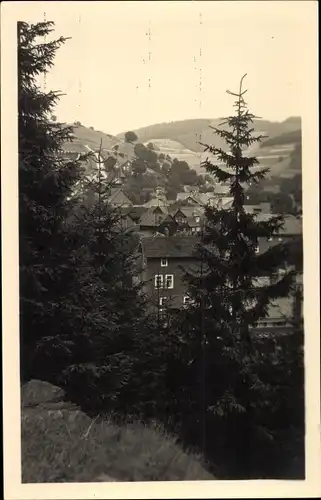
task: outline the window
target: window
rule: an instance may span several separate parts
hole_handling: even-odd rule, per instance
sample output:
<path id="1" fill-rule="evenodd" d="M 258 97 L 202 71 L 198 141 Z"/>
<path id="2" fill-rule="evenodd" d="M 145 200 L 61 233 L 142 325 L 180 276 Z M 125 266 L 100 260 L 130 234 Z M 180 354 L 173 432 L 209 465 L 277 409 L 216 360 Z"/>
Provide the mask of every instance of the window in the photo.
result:
<path id="1" fill-rule="evenodd" d="M 169 289 L 173 289 L 174 287 L 174 275 L 170 274 L 172 275 L 165 275 L 165 288 Z"/>
<path id="2" fill-rule="evenodd" d="M 259 245 L 257 245 L 255 249 L 255 252 L 258 253 L 260 252 Z"/>
<path id="3" fill-rule="evenodd" d="M 167 326 L 167 320 L 166 322 L 167 314 L 166 303 L 168 299 L 168 297 L 160 297 L 159 300 L 159 316 L 162 321 L 164 321 L 164 326 Z M 164 307 L 165 305 L 165 309 Z"/>
<path id="4" fill-rule="evenodd" d="M 155 287 L 155 288 L 160 289 L 158 288 L 163 288 L 163 275 L 155 275 L 154 281 Z"/>
<path id="5" fill-rule="evenodd" d="M 198 216 L 196 216 L 196 223 L 199 223 L 200 221 L 200 217 Z"/>
<path id="6" fill-rule="evenodd" d="M 159 300 L 159 306 L 164 306 L 166 302 L 167 298 L 168 297 L 160 297 Z"/>
<path id="7" fill-rule="evenodd" d="M 279 236 L 278 241 L 282 242 L 280 241 L 283 241 L 283 239 L 284 238 L 280 237 Z"/>
<path id="8" fill-rule="evenodd" d="M 269 242 L 273 241 L 273 237 L 269 237 L 268 239 L 268 243 Z"/>
<path id="9" fill-rule="evenodd" d="M 167 267 L 168 265 L 168 259 L 166 258 L 161 258 L 161 267 Z"/>
<path id="10" fill-rule="evenodd" d="M 187 295 L 183 297 L 183 304 L 186 305 L 190 305 L 194 304 L 194 302 L 192 298 L 188 295 Z"/>

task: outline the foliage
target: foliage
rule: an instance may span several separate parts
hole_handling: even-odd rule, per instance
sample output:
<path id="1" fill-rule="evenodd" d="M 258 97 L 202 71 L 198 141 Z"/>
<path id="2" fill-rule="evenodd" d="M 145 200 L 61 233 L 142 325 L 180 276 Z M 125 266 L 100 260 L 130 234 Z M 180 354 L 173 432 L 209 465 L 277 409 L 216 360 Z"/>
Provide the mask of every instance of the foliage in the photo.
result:
<path id="1" fill-rule="evenodd" d="M 229 195 L 233 198 L 232 207 L 227 209 L 206 207 L 206 219 L 197 249 L 202 268 L 197 275 L 186 272 L 185 278 L 188 284 L 192 305 L 184 314 L 184 323 L 191 337 L 197 339 L 193 357 L 196 370 L 199 374 L 199 413 L 202 426 L 200 445 L 206 449 L 210 435 L 219 439 L 219 435 L 213 433 L 213 429 L 221 429 L 223 437 L 222 446 L 236 457 L 237 473 L 244 477 L 253 477 L 256 473 L 257 449 L 272 438 L 268 423 L 263 417 L 273 410 L 273 388 L 268 380 L 261 381 L 257 370 L 260 354 L 253 338 L 253 332 L 259 320 L 267 316 L 270 303 L 277 298 L 289 296 L 294 275 L 290 270 L 281 278 L 277 279 L 277 270 L 285 261 L 288 249 L 278 244 L 263 254 L 256 253 L 259 238 L 268 238 L 278 233 L 282 227 L 283 217 L 276 216 L 262 222 L 257 215 L 247 213 L 244 207 L 245 197 L 244 186 L 264 179 L 268 169 L 258 167 L 258 160 L 254 157 L 244 155 L 243 150 L 262 139 L 261 135 L 254 137 L 251 125 L 255 117 L 249 111 L 244 100 L 241 80 L 240 91 L 236 94 L 228 92 L 235 97 L 236 115 L 228 117 L 222 125 L 227 125 L 227 129 L 214 128 L 215 133 L 225 141 L 230 151 L 210 145 L 203 145 L 216 159 L 224 164 L 224 168 L 206 159 L 202 165 L 213 175 L 217 182 L 229 184 Z M 269 277 L 269 284 L 263 285 L 259 280 L 264 277 Z"/>
<path id="2" fill-rule="evenodd" d="M 208 160 L 204 162 L 208 177 L 202 179 L 185 163 L 137 142 L 134 149 L 133 175 L 125 181 L 141 202 L 144 187 L 164 186 L 172 197 L 185 183 L 203 188 L 205 183 L 213 180 L 229 185 L 233 203 L 230 209 L 207 207 L 205 223 L 196 250 L 202 267 L 194 272 L 185 270 L 191 303 L 180 312 L 166 306 L 162 311 L 147 301 L 142 272 L 143 258 L 138 235 L 124 227 L 122 212 L 108 205 L 111 186 L 108 174 L 113 170 L 118 153 L 103 162 L 101 147 L 89 177 L 82 168 L 87 156 L 75 161 L 65 160 L 61 154 L 63 144 L 72 140 L 72 130 L 51 119 L 59 95 L 54 92 L 44 93 L 37 87 L 36 78 L 52 66 L 55 53 L 66 39 L 36 45 L 36 39 L 52 33 L 52 23 L 18 24 L 19 99 L 19 163 L 21 354 L 21 380 L 33 378 L 51 381 L 63 388 L 67 399 L 79 405 L 89 416 L 103 418 L 108 414 L 118 415 L 118 424 L 84 426 L 71 429 L 60 418 L 50 426 L 44 415 L 23 414 L 23 476 L 28 480 L 90 480 L 93 474 L 118 470 L 120 479 L 193 479 L 184 470 L 189 467 L 189 458 L 177 461 L 177 469 L 168 468 L 168 460 L 176 461 L 177 453 L 162 435 L 161 444 L 149 441 L 148 432 L 142 431 L 135 457 L 127 457 L 133 436 L 122 420 L 141 420 L 149 424 L 157 419 L 186 445 L 197 447 L 212 464 L 220 464 L 218 478 L 273 477 L 294 455 L 297 460 L 296 474 L 302 471 L 304 424 L 303 360 L 300 288 L 294 288 L 295 302 L 292 334 L 284 342 L 275 335 L 269 344 L 254 334 L 259 319 L 265 318 L 272 299 L 289 296 L 295 271 L 286 272 L 281 279 L 277 273 L 279 266 L 291 266 L 302 273 L 302 239 L 294 240 L 290 246 L 277 245 L 263 255 L 256 252 L 258 240 L 277 234 L 284 222 L 280 215 L 265 221 L 245 210 L 245 187 L 263 180 L 267 170 L 259 168 L 257 159 L 242 152 L 261 137 L 253 137 L 253 115 L 247 110 L 242 89 L 236 95 L 236 115 L 226 118 L 227 129 L 214 128 L 224 147 L 202 145 L 224 164 L 223 168 Z M 145 466 L 144 453 L 149 463 L 153 454 L 156 466 Z M 204 478 L 202 470 L 195 468 L 195 480 Z M 258 278 L 271 278 L 269 284 L 258 283 Z M 85 475 L 79 473 L 84 464 L 89 465 Z M 89 430 L 91 434 L 91 447 L 87 447 Z M 152 451 L 145 452 L 146 442 Z"/>
<path id="3" fill-rule="evenodd" d="M 129 131 L 125 133 L 125 142 L 130 143 L 132 143 L 138 140 L 138 139 L 137 135 L 133 132 L 131 131 Z"/>
<path id="4" fill-rule="evenodd" d="M 75 251 L 65 222 L 76 200 L 71 195 L 81 176 L 82 170 L 79 161 L 66 161 L 60 154 L 63 144 L 72 140 L 72 129 L 50 119 L 59 97 L 57 92 L 42 92 L 37 84 L 37 77 L 52 67 L 56 51 L 65 43 L 66 38 L 61 37 L 57 40 L 45 43 L 37 43 L 37 39 L 48 35 L 53 31 L 51 22 L 43 22 L 36 25 L 18 22 L 18 88 L 19 110 L 18 124 L 19 130 L 19 206 L 20 230 L 20 317 L 21 374 L 23 380 L 35 375 L 49 376 L 56 355 L 61 359 L 68 356 L 69 350 L 65 332 L 71 328 L 69 310 L 71 306 L 68 298 L 72 285 L 75 273 L 74 261 Z"/>
<path id="5" fill-rule="evenodd" d="M 136 235 L 123 227 L 121 213 L 107 204 L 111 186 L 102 175 L 102 164 L 98 161 L 96 175 L 89 180 L 91 192 L 95 195 L 92 204 L 80 204 L 71 224 L 71 230 L 75 234 L 82 261 L 78 268 L 77 287 L 73 292 L 76 302 L 82 304 L 83 314 L 80 324 L 74 326 L 72 336 L 75 353 L 72 361 L 61 374 L 60 381 L 70 397 L 88 411 L 94 414 L 111 408 L 120 391 L 124 390 L 130 379 L 131 367 L 134 360 L 133 353 L 135 338 L 144 326 L 144 310 L 145 299 L 141 291 L 141 284 L 139 280 L 140 265 L 138 249 L 139 245 Z"/>

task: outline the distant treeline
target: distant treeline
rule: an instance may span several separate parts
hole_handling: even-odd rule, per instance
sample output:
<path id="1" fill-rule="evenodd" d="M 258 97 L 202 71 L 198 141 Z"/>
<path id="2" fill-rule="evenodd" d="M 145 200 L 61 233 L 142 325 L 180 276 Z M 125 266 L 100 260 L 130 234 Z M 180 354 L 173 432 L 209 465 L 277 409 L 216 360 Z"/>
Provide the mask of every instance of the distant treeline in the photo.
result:
<path id="1" fill-rule="evenodd" d="M 297 143 L 301 142 L 302 137 L 301 130 L 297 130 L 289 132 L 279 135 L 280 136 L 273 137 L 261 143 L 260 147 L 262 148 L 264 147 L 279 146 L 293 143 Z"/>

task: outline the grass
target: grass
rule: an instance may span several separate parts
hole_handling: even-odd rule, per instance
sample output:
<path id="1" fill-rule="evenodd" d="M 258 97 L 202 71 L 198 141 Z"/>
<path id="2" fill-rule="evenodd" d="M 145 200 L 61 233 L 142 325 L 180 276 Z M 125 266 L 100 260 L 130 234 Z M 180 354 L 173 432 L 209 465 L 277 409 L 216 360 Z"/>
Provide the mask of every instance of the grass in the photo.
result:
<path id="1" fill-rule="evenodd" d="M 158 425 L 148 426 L 139 423 L 116 425 L 110 421 L 96 422 L 80 411 L 56 410 L 25 408 L 22 412 L 22 483 L 122 481 L 155 481 L 202 480 L 215 479 L 205 468 L 200 457 L 184 451 L 176 444 L 176 439 L 166 434 Z"/>

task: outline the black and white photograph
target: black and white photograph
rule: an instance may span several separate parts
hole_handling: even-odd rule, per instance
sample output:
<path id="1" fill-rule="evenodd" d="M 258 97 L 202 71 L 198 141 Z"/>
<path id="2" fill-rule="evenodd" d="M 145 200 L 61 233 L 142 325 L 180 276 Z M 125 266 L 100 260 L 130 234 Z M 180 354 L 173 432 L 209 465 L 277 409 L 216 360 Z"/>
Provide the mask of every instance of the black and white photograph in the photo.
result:
<path id="1" fill-rule="evenodd" d="M 2 254 L 6 283 L 11 283 L 6 258 L 13 257 L 18 267 L 11 280 L 18 297 L 7 301 L 16 317 L 14 329 L 4 328 L 4 336 L 17 339 L 15 357 L 3 365 L 16 375 L 19 415 L 11 424 L 5 416 L 7 447 L 14 434 L 19 435 L 17 468 L 22 486 L 53 485 L 78 484 L 79 498 L 85 498 L 81 483 L 98 498 L 96 483 L 127 484 L 127 493 L 116 498 L 133 498 L 135 483 L 155 483 L 157 498 L 166 497 L 161 485 L 185 484 L 187 499 L 195 484 L 207 484 L 208 496 L 214 497 L 217 483 L 234 482 L 237 497 L 246 497 L 241 488 L 260 480 L 290 482 L 292 490 L 275 491 L 296 493 L 310 479 L 315 482 L 320 461 L 320 368 L 318 306 L 318 159 L 316 122 L 309 126 L 306 111 L 317 106 L 316 61 L 308 55 L 317 53 L 317 3 L 309 1 L 200 1 L 4 2 L 2 23 L 15 28 L 14 58 L 0 57 L 16 77 L 11 89 L 15 103 L 8 123 L 16 128 L 10 164 L 2 162 L 4 203 L 10 203 L 18 243 Z M 8 197 L 4 180 L 12 170 L 15 196 Z M 2 145 L 11 139 L 2 115 Z M 3 370 L 9 399 L 10 376 Z M 24 492 L 20 498 L 59 498 L 36 496 Z M 3 215 L 4 235 L 11 229 Z M 305 91 L 310 80 L 312 92 Z"/>

